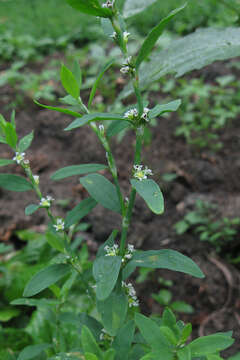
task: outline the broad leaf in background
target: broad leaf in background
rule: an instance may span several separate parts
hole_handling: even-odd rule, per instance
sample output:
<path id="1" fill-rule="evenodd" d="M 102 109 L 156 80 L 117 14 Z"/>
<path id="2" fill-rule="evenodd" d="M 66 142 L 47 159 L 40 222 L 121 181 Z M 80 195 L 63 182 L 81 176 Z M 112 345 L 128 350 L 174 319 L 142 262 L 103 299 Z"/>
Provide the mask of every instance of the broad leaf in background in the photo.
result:
<path id="1" fill-rule="evenodd" d="M 140 49 L 139 53 L 136 59 L 136 68 L 138 71 L 138 69 L 140 65 L 148 56 L 149 55 L 158 39 L 161 35 L 167 24 L 172 18 L 186 7 L 185 3 L 183 6 L 172 11 L 167 17 L 160 21 L 160 22 L 157 26 L 152 29 L 146 38 Z"/>
<path id="2" fill-rule="evenodd" d="M 97 257 L 93 264 L 93 275 L 96 282 L 96 293 L 97 299 L 101 300 L 105 300 L 111 293 L 117 281 L 119 273 L 121 267 L 122 259 L 120 256 L 100 256 L 102 257 Z"/>
<path id="3" fill-rule="evenodd" d="M 10 174 L 0 174 L 0 187 L 4 188 L 4 189 L 12 191 L 21 192 L 31 190 L 33 189 L 32 184 L 29 182 L 24 178 L 16 175 Z"/>
<path id="4" fill-rule="evenodd" d="M 202 68 L 218 60 L 224 60 L 240 56 L 240 28 L 233 28 L 220 29 L 208 28 L 198 30 L 194 33 L 173 41 L 169 47 L 154 53 L 150 58 L 150 62 L 142 65 L 139 71 L 140 85 L 143 90 L 145 88 L 153 82 L 170 73 L 175 73 L 177 77 L 179 77 L 193 70 Z M 122 93 L 120 94 L 120 98 L 124 98 L 131 94 L 133 91 L 130 86 L 126 86 Z"/>
<path id="5" fill-rule="evenodd" d="M 0 159 L 0 167 L 3 166 L 5 166 L 11 164 L 15 164 L 15 161 L 14 160 L 6 159 Z"/>
<path id="6" fill-rule="evenodd" d="M 150 209 L 152 211 L 156 214 L 162 214 L 164 210 L 164 201 L 162 193 L 158 185 L 155 181 L 150 179 L 146 179 L 141 181 L 139 180 L 131 179 L 131 183 L 138 193 L 145 201 Z"/>
<path id="7" fill-rule="evenodd" d="M 17 359 L 18 360 L 27 360 L 34 359 L 39 355 L 45 350 L 51 347 L 53 345 L 47 344 L 39 344 L 37 345 L 32 345 L 28 346 L 21 351 Z"/>
<path id="8" fill-rule="evenodd" d="M 72 225 L 77 223 L 91 211 L 97 204 L 97 202 L 92 198 L 90 197 L 83 200 L 70 211 L 68 212 L 67 213 L 65 220 L 65 228 L 69 228 Z"/>
<path id="9" fill-rule="evenodd" d="M 152 109 L 149 111 L 148 115 L 149 119 L 152 119 L 163 114 L 167 112 L 173 112 L 177 110 L 181 104 L 181 100 L 179 98 L 178 100 L 172 101 L 166 104 L 157 105 Z"/>
<path id="10" fill-rule="evenodd" d="M 204 336 L 196 339 L 186 346 L 190 349 L 192 356 L 193 357 L 206 356 L 204 355 L 217 353 L 227 348 L 233 344 L 234 340 L 232 337 L 223 333 L 218 333 L 207 336 Z"/>
<path id="11" fill-rule="evenodd" d="M 80 179 L 80 183 L 85 187 L 93 199 L 94 199 L 99 203 L 106 208 L 119 213 L 121 212 L 121 208 L 116 188 L 112 183 L 103 176 L 99 174 L 90 174 Z"/>
<path id="12" fill-rule="evenodd" d="M 34 137 L 34 133 L 33 131 L 27 135 L 20 140 L 18 146 L 18 150 L 19 152 L 23 152 L 29 148 L 31 144 Z"/>
<path id="13" fill-rule="evenodd" d="M 143 11 L 148 7 L 153 4 L 157 0 L 125 0 L 125 1 L 123 9 L 123 14 L 124 18 L 127 18 L 137 14 Z"/>
<path id="14" fill-rule="evenodd" d="M 205 276 L 200 269 L 194 261 L 188 257 L 174 250 L 166 249 L 161 250 L 137 251 L 136 250 L 129 264 L 134 264 L 139 267 L 158 268 L 163 268 L 171 270 L 176 271 L 182 272 L 198 278 L 202 278 Z"/>
<path id="15" fill-rule="evenodd" d="M 135 329 L 135 325 L 133 320 L 129 320 L 122 328 L 121 327 L 117 333 L 116 337 L 115 337 L 112 345 L 113 347 L 116 351 L 116 360 L 128 359 L 128 355 L 130 351 L 132 342 L 133 340 Z"/>
<path id="16" fill-rule="evenodd" d="M 104 17 L 108 18 L 109 17 L 111 16 L 111 10 L 107 8 L 102 8 L 98 0 L 66 0 L 68 4 L 77 10 L 83 13 L 95 16 Z"/>
<path id="17" fill-rule="evenodd" d="M 122 115 L 118 114 L 100 113 L 96 113 L 94 114 L 90 114 L 84 115 L 80 118 L 75 120 L 66 128 L 63 130 L 67 131 L 80 127 L 84 125 L 93 121 L 115 120 L 122 120 L 127 121 Z"/>
<path id="18" fill-rule="evenodd" d="M 37 294 L 43 290 L 54 284 L 70 272 L 71 268 L 69 265 L 65 264 L 55 264 L 53 265 L 48 266 L 50 267 L 45 268 L 34 275 L 30 281 L 27 284 L 24 290 L 23 296 L 25 297 L 29 297 L 33 296 Z"/>
<path id="19" fill-rule="evenodd" d="M 56 171 L 51 177 L 52 180 L 60 180 L 71 176 L 78 175 L 95 172 L 106 169 L 107 167 L 106 165 L 98 164 L 83 164 L 79 165 L 75 165 L 62 168 Z"/>
<path id="20" fill-rule="evenodd" d="M 80 89 L 78 83 L 73 74 L 65 65 L 62 65 L 60 75 L 62 84 L 67 93 L 73 97 L 73 98 L 78 99 L 80 94 Z"/>
<path id="21" fill-rule="evenodd" d="M 98 359 L 102 359 L 102 353 L 93 335 L 89 329 L 85 325 L 82 327 L 81 334 L 81 341 L 84 352 L 92 353 L 96 355 Z"/>
<path id="22" fill-rule="evenodd" d="M 108 126 L 107 131 L 107 137 L 110 137 L 116 135 L 122 131 L 128 128 L 131 128 L 131 124 L 125 121 L 121 120 L 117 120 L 115 121 L 114 121 Z"/>

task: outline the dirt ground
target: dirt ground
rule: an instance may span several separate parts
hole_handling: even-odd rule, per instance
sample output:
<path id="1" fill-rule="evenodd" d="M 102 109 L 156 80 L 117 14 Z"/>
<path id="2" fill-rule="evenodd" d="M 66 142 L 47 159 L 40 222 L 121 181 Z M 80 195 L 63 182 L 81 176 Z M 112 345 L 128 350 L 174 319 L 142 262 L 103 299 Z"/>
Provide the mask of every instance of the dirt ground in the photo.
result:
<path id="1" fill-rule="evenodd" d="M 206 335 L 214 332 L 233 330 L 236 341 L 232 348 L 224 354 L 228 356 L 240 351 L 240 287 L 240 269 L 227 263 L 222 256 L 217 255 L 212 247 L 205 242 L 200 242 L 195 236 L 188 234 L 177 236 L 172 226 L 184 216 L 186 212 L 192 209 L 197 198 L 219 204 L 219 210 L 222 215 L 232 217 L 240 216 L 240 123 L 237 118 L 231 126 L 219 135 L 224 145 L 222 149 L 216 153 L 205 151 L 198 151 L 189 147 L 183 138 L 173 136 L 178 121 L 174 115 L 167 119 L 160 119 L 157 127 L 153 129 L 153 140 L 151 146 L 144 147 L 142 163 L 148 165 L 154 172 L 154 178 L 160 185 L 163 191 L 165 200 L 165 211 L 163 215 L 157 216 L 150 212 L 142 200 L 137 197 L 129 238 L 129 242 L 142 249 L 152 249 L 171 248 L 179 251 L 195 260 L 207 276 L 203 279 L 195 279 L 189 276 L 168 271 L 156 271 L 149 282 L 137 286 L 143 312 L 148 313 L 160 313 L 162 309 L 151 297 L 151 293 L 159 291 L 161 287 L 157 280 L 159 276 L 172 280 L 175 285 L 171 288 L 174 300 L 182 300 L 192 305 L 196 311 L 190 315 L 180 315 L 181 320 L 193 322 L 194 334 Z M 45 195 L 51 195 L 56 199 L 70 199 L 67 211 L 88 195 L 80 184 L 78 176 L 57 182 L 49 180 L 50 175 L 59 168 L 70 165 L 94 162 L 105 163 L 105 153 L 90 128 L 85 127 L 73 132 L 62 131 L 72 120 L 69 116 L 39 108 L 28 99 L 24 106 L 16 111 L 16 118 L 18 131 L 21 137 L 34 129 L 35 138 L 31 147 L 27 152 L 27 156 L 30 160 L 34 174 L 40 175 L 41 188 Z M 14 231 L 18 229 L 35 229 L 41 231 L 48 222 L 43 209 L 30 216 L 25 216 L 24 209 L 28 204 L 36 202 L 36 196 L 32 192 L 16 193 L 0 190 L 0 241 L 11 242 L 18 246 Z M 113 228 L 118 227 L 120 218 L 98 205 L 86 219 L 92 226 L 85 235 L 90 247 L 95 248 L 96 244 L 105 240 Z M 133 134 L 129 132 L 120 143 L 112 142 L 118 165 L 121 184 L 127 197 L 129 190 L 128 178 L 131 171 L 134 140 Z M 0 88 L 0 110 L 7 117 L 10 113 L 3 110 L 13 92 L 10 87 Z M 163 183 L 161 175 L 165 173 L 175 173 L 179 176 L 170 183 Z M 0 158 L 13 158 L 13 153 L 1 144 L 0 149 Z M 3 172 L 22 174 L 20 167 L 14 165 L 0 169 Z M 56 215 L 63 215 L 65 210 L 57 204 L 54 209 Z M 236 254 L 240 249 L 236 239 L 230 250 Z M 208 67 L 206 71 L 212 72 L 213 67 Z"/>

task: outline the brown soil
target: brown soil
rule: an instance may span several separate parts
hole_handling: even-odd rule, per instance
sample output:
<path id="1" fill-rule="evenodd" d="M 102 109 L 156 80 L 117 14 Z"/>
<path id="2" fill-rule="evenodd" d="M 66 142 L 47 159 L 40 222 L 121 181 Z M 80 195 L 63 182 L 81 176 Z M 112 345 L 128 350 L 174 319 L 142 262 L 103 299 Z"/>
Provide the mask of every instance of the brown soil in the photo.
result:
<path id="1" fill-rule="evenodd" d="M 195 235 L 187 234 L 180 237 L 176 235 L 173 226 L 188 211 L 192 209 L 196 199 L 208 200 L 217 204 L 222 215 L 237 217 L 240 213 L 240 123 L 236 120 L 230 128 L 222 132 L 221 139 L 224 145 L 221 151 L 213 153 L 191 149 L 182 138 L 173 136 L 178 120 L 173 115 L 172 118 L 159 120 L 158 126 L 153 129 L 153 140 L 151 146 L 144 147 L 142 163 L 147 164 L 154 172 L 154 178 L 162 187 L 165 199 L 165 213 L 161 216 L 156 216 L 150 212 L 141 199 L 137 198 L 129 239 L 137 248 L 150 249 L 171 248 L 191 257 L 197 262 L 206 275 L 204 279 L 195 279 L 189 276 L 168 271 L 157 271 L 148 283 L 138 285 L 138 291 L 144 313 L 159 313 L 163 311 L 150 295 L 159 291 L 161 286 L 156 280 L 160 276 L 172 280 L 174 284 L 171 289 L 174 300 L 182 300 L 192 305 L 195 310 L 194 314 L 179 316 L 185 321 L 191 321 L 194 326 L 194 335 L 205 335 L 215 332 L 233 330 L 236 342 L 226 355 L 232 354 L 240 350 L 240 294 L 239 290 L 240 276 L 239 269 L 227 263 L 224 258 L 217 255 L 211 246 L 198 240 Z M 70 199 L 69 210 L 87 195 L 81 185 L 77 176 L 58 182 L 49 181 L 50 175 L 59 168 L 69 165 L 94 162 L 105 163 L 105 153 L 89 128 L 85 127 L 73 132 L 62 131 L 72 119 L 65 115 L 39 108 L 28 100 L 23 108 L 17 110 L 16 116 L 18 132 L 21 137 L 34 129 L 35 137 L 31 149 L 27 151 L 34 173 L 40 175 L 41 187 L 44 193 L 52 196 L 56 199 Z M 29 217 L 25 216 L 24 209 L 28 204 L 36 202 L 36 196 L 32 192 L 16 193 L 0 190 L 1 205 L 0 210 L 0 241 L 17 243 L 13 233 L 17 229 L 33 228 L 41 230 L 48 223 L 43 209 Z M 119 227 L 119 218 L 103 208 L 99 206 L 86 218 L 92 225 L 86 236 L 90 245 L 104 241 L 114 227 Z M 121 184 L 127 197 L 129 189 L 128 179 L 131 172 L 134 137 L 132 133 L 128 133 L 120 144 L 112 143 L 118 164 Z M 0 89 L 0 106 L 2 110 L 12 94 L 12 89 L 5 87 Z M 162 183 L 161 174 L 175 172 L 179 176 L 171 183 Z M 3 145 L 0 145 L 0 158 L 12 158 L 14 154 Z M 0 168 L 1 172 L 22 173 L 20 167 L 16 165 L 6 168 Z M 62 207 L 57 205 L 54 210 L 57 215 L 64 215 Z M 234 252 L 240 251 L 236 238 Z M 9 116 L 9 111 L 3 115 Z"/>

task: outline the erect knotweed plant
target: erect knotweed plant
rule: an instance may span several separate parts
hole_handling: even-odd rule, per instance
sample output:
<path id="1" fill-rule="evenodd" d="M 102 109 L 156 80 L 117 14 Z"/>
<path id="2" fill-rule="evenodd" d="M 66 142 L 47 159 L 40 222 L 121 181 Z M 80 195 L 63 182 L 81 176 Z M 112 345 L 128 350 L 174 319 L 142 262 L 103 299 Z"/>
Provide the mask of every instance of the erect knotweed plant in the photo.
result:
<path id="1" fill-rule="evenodd" d="M 98 84 L 105 71 L 114 63 L 113 59 L 104 65 L 92 88 L 88 103 L 84 104 L 80 95 L 82 80 L 78 62 L 75 63 L 72 71 L 62 64 L 60 76 L 62 84 L 67 93 L 64 101 L 69 107 L 65 108 L 40 105 L 45 108 L 61 112 L 76 117 L 64 130 L 73 131 L 87 124 L 93 130 L 106 152 L 107 164 L 85 164 L 69 166 L 58 170 L 52 175 L 52 179 L 57 181 L 75 175 L 84 175 L 79 180 L 90 196 L 84 200 L 62 218 L 56 217 L 53 210 L 54 199 L 41 189 L 41 182 L 38 175 L 33 173 L 26 152 L 33 139 L 33 131 L 19 140 L 17 136 L 14 113 L 8 122 L 1 115 L 0 122 L 0 141 L 9 146 L 14 152 L 12 159 L 0 159 L 0 166 L 16 163 L 25 171 L 26 178 L 10 174 L 0 173 L 0 186 L 5 189 L 15 191 L 35 191 L 38 201 L 27 206 L 25 210 L 26 215 L 30 215 L 41 208 L 45 210 L 50 220 L 47 231 L 48 242 L 60 255 L 54 261 L 33 276 L 26 285 L 22 299 L 16 299 L 13 304 L 32 304 L 30 298 L 50 287 L 57 299 L 56 307 L 51 306 L 51 312 L 55 314 L 53 325 L 55 329 L 52 343 L 33 344 L 23 349 L 18 356 L 18 360 L 42 358 L 40 359 L 128 360 L 183 360 L 198 359 L 217 360 L 221 359 L 219 352 L 233 344 L 231 332 L 214 334 L 191 340 L 192 325 L 177 320 L 171 309 L 165 308 L 161 318 L 152 319 L 141 314 L 139 308 L 139 302 L 135 289 L 127 279 L 137 267 L 167 269 L 184 273 L 199 278 L 204 276 L 198 266 L 189 258 L 176 251 L 167 249 L 143 251 L 136 250 L 127 240 L 136 194 L 140 195 L 152 212 L 160 216 L 164 210 L 164 202 L 162 193 L 158 185 L 151 177 L 155 171 L 142 162 L 141 155 L 144 130 L 151 120 L 167 112 L 176 111 L 182 102 L 178 99 L 167 104 L 157 105 L 150 110 L 144 104 L 139 83 L 139 69 L 143 61 L 148 57 L 168 22 L 182 10 L 184 6 L 173 11 L 150 31 L 135 57 L 128 53 L 128 41 L 131 35 L 128 31 L 121 12 L 122 1 L 108 1 L 101 3 L 97 0 L 67 0 L 68 4 L 77 10 L 91 16 L 101 17 L 103 28 L 111 29 L 111 38 L 122 51 L 123 61 L 120 71 L 129 79 L 135 92 L 137 103 L 122 114 L 92 112 L 92 105 Z M 113 231 L 103 245 L 99 247 L 96 258 L 89 268 L 84 267 L 78 250 L 71 245 L 80 220 L 94 208 L 98 204 L 122 216 L 121 229 Z M 79 318 L 79 341 L 72 348 L 64 338 L 68 336 L 62 330 L 66 324 L 60 319 L 74 318 L 73 314 L 61 313 L 61 305 L 67 300 L 74 282 L 87 287 L 90 300 L 95 306 L 95 317 L 86 314 Z M 125 199 L 120 187 L 117 166 L 111 149 L 110 138 L 124 129 L 130 129 L 135 133 L 136 139 L 132 169 L 129 182 L 130 192 L 129 199 Z M 107 168 L 112 176 L 112 182 L 97 172 Z M 86 283 L 91 269 L 95 285 L 90 281 Z M 35 304 L 41 300 L 38 295 Z M 44 299 L 46 307 L 49 299 Z M 111 120 L 110 126 L 105 124 Z"/>

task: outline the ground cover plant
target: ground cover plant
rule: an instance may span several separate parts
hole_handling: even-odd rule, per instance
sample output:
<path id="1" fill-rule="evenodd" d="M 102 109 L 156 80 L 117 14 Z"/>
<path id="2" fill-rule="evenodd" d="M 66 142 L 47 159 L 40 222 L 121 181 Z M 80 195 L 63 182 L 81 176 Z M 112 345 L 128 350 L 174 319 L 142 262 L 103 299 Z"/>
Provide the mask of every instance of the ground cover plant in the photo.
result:
<path id="1" fill-rule="evenodd" d="M 7 351 L 2 355 L 10 358 L 29 359 L 33 358 L 72 359 L 119 359 L 123 357 L 131 359 L 188 359 L 195 358 L 220 359 L 219 352 L 233 344 L 232 333 L 220 333 L 188 341 L 191 331 L 191 325 L 178 321 L 170 309 L 165 309 L 161 318 L 149 319 L 138 311 L 138 300 L 133 286 L 126 280 L 136 267 L 163 268 L 183 272 L 199 278 L 203 277 L 203 273 L 191 259 L 173 250 L 153 250 L 143 251 L 135 250 L 131 244 L 127 244 L 127 236 L 133 209 L 136 193 L 142 197 L 152 212 L 159 215 L 164 210 L 162 193 L 157 183 L 147 177 L 152 175 L 152 171 L 141 161 L 141 151 L 144 129 L 150 120 L 166 112 L 176 111 L 180 105 L 181 100 L 174 100 L 167 104 L 156 105 L 150 110 L 143 101 L 138 79 L 138 71 L 141 64 L 150 53 L 165 26 L 183 7 L 176 10 L 163 20 L 149 33 L 136 57 L 129 57 L 127 45 L 130 35 L 118 10 L 119 1 L 115 3 L 109 2 L 100 4 L 96 1 L 83 2 L 69 0 L 70 5 L 90 15 L 103 17 L 103 25 L 107 32 L 110 25 L 112 38 L 121 48 L 124 58 L 121 72 L 128 75 L 132 82 L 138 105 L 130 106 L 121 114 L 91 112 L 96 89 L 103 74 L 112 64 L 112 60 L 106 63 L 93 86 L 87 104 L 80 98 L 81 82 L 81 71 L 76 61 L 72 70 L 63 65 L 61 69 L 61 82 L 68 94 L 64 100 L 71 108 L 63 108 L 41 105 L 46 108 L 69 114 L 77 118 L 65 129 L 69 131 L 88 124 L 98 137 L 106 152 L 107 164 L 85 164 L 70 166 L 60 169 L 51 177 L 56 181 L 75 175 L 89 175 L 81 177 L 80 182 L 90 195 L 75 208 L 68 212 L 65 218 L 55 217 L 52 208 L 55 201 L 49 194 L 42 194 L 40 177 L 32 172 L 30 163 L 25 153 L 32 142 L 33 132 L 18 140 L 13 112 L 10 122 L 1 117 L 1 142 L 6 143 L 16 153 L 10 158 L 1 160 L 1 166 L 18 163 L 27 175 L 27 180 L 19 175 L 0 174 L 0 184 L 4 189 L 16 191 L 34 190 L 40 201 L 25 207 L 26 215 L 31 215 L 40 208 L 45 209 L 50 219 L 46 238 L 52 249 L 47 246 L 49 260 L 41 270 L 36 269 L 36 273 L 25 286 L 23 298 L 13 300 L 12 305 L 36 305 L 38 309 L 27 332 L 33 339 L 26 338 L 27 348 L 16 348 L 15 354 Z M 86 247 L 79 252 L 80 239 L 74 235 L 79 231 L 78 222 L 98 203 L 122 216 L 122 225 L 119 238 L 116 229 L 99 249 L 94 263 L 87 261 Z M 130 174 L 130 196 L 127 200 L 120 189 L 116 164 L 110 145 L 109 138 L 127 127 L 136 133 L 134 162 Z M 95 305 L 90 316 L 88 308 L 79 317 L 63 308 L 77 283 L 88 294 L 89 302 Z M 44 319 L 41 342 L 34 330 L 37 316 Z M 113 183 L 97 172 L 107 168 L 112 176 Z M 105 121 L 113 121 L 108 128 L 104 122 Z M 46 294 L 43 299 L 40 294 L 43 290 Z M 3 247 L 2 252 L 9 250 Z"/>

